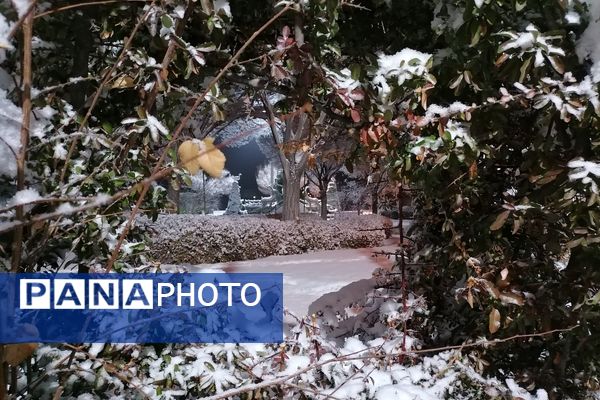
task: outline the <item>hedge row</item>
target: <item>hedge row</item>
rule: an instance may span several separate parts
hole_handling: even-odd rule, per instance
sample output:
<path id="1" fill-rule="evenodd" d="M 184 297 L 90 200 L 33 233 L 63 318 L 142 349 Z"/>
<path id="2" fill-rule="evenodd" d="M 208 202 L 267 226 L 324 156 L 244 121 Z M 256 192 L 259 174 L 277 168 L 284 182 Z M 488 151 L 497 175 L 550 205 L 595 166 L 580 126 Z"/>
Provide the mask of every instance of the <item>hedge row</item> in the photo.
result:
<path id="1" fill-rule="evenodd" d="M 392 226 L 387 218 L 373 215 L 351 216 L 343 214 L 334 220 L 326 221 L 317 219 L 301 220 L 297 222 L 285 222 L 264 217 L 246 216 L 211 216 L 166 214 L 159 216 L 156 222 L 141 221 L 151 235 L 150 256 L 163 263 L 213 263 L 255 259 L 275 255 L 299 254 L 309 251 L 372 247 L 381 245 L 385 237 L 385 231 L 375 229 Z"/>

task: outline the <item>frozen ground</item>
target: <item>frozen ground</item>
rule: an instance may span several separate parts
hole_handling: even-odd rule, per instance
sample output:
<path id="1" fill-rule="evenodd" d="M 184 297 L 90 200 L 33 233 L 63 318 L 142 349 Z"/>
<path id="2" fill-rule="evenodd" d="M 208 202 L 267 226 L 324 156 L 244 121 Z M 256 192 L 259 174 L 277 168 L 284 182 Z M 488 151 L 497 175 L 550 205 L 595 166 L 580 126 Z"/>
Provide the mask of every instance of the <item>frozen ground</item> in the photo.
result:
<path id="1" fill-rule="evenodd" d="M 327 251 L 285 256 L 273 256 L 256 260 L 211 264 L 204 264 L 184 266 L 189 272 L 196 272 L 210 270 L 221 270 L 227 272 L 279 272 L 284 274 L 284 306 L 296 315 L 305 315 L 312 303 L 326 294 L 338 291 L 351 283 L 371 278 L 373 271 L 379 267 L 390 268 L 393 262 L 382 256 L 372 257 L 373 252 L 381 250 L 392 251 L 396 249 L 397 238 L 392 237 L 386 241 L 385 246 L 365 249 L 348 249 Z M 176 266 L 170 265 L 162 265 L 163 270 L 173 270 Z M 373 287 L 366 283 L 362 286 L 366 292 Z"/>

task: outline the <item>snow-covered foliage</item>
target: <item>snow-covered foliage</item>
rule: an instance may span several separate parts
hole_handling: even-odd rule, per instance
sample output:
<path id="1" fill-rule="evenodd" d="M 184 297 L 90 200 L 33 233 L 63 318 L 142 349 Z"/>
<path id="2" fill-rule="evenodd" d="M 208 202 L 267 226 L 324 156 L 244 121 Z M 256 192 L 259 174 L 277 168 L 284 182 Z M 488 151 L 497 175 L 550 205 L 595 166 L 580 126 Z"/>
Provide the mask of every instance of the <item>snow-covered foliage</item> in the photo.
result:
<path id="1" fill-rule="evenodd" d="M 267 196 L 271 196 L 275 192 L 277 180 L 281 173 L 281 170 L 271 163 L 268 163 L 258 168 L 256 179 L 257 185 L 259 190 L 263 195 Z"/>
<path id="2" fill-rule="evenodd" d="M 227 206 L 226 210 L 226 214 L 241 214 L 242 212 L 241 194 L 240 193 L 239 177 L 232 182 L 232 183 Z"/>
<path id="3" fill-rule="evenodd" d="M 378 68 L 372 81 L 374 85 L 378 88 L 381 98 L 384 103 L 390 101 L 389 97 L 394 86 L 399 87 L 403 86 L 407 80 L 411 80 L 417 78 L 422 78 L 429 81 L 433 79 L 429 74 L 429 69 L 433 60 L 431 55 L 419 51 L 406 48 L 397 53 L 390 55 L 380 54 L 378 57 Z"/>
<path id="4" fill-rule="evenodd" d="M 196 215 L 160 215 L 155 223 L 146 223 L 149 230 L 153 232 L 151 248 L 154 256 L 164 263 L 208 263 L 252 259 L 274 255 L 297 254 L 313 250 L 329 250 L 343 248 L 357 248 L 378 246 L 385 238 L 384 230 L 376 231 L 360 231 L 368 229 L 381 228 L 390 224 L 386 219 L 376 216 L 360 216 L 346 217 L 342 220 L 322 221 L 315 218 L 307 221 L 285 222 L 269 218 L 249 217 L 207 217 Z"/>
<path id="5" fill-rule="evenodd" d="M 0 87 L 0 125 L 2 128 L 0 131 L 0 158 L 2 161 L 0 164 L 0 176 L 13 178 L 16 173 L 16 155 L 20 148 L 20 137 L 22 114 L 21 108 L 17 106 L 8 98 L 8 92 Z M 50 119 L 57 112 L 48 106 L 41 109 L 35 109 L 32 114 L 32 125 L 30 134 L 40 139 L 44 137 L 46 133 L 50 128 Z"/>
<path id="6" fill-rule="evenodd" d="M 381 329 L 389 334 L 373 339 L 366 339 L 356 335 L 337 340 L 321 327 L 321 318 L 287 315 L 290 325 L 283 344 L 208 344 L 144 346 L 131 344 L 109 345 L 98 344 L 80 347 L 71 355 L 71 351 L 45 345 L 38 352 L 36 361 L 47 369 L 43 384 L 37 386 L 33 393 L 35 398 L 50 399 L 58 387 L 53 382 L 67 373 L 69 378 L 63 382 L 63 390 L 70 394 L 77 386 L 78 400 L 95 398 L 99 395 L 120 399 L 143 397 L 160 400 L 217 395 L 227 398 L 243 398 L 246 392 L 265 398 L 296 398 L 303 395 L 311 399 L 317 394 L 339 399 L 365 400 L 471 398 L 521 398 L 531 400 L 548 400 L 548 394 L 539 388 L 533 396 L 511 378 L 500 380 L 483 376 L 480 371 L 480 359 L 476 356 L 458 351 L 446 351 L 433 355 L 403 354 L 402 334 L 384 325 Z M 419 341 L 409 338 L 404 346 L 405 350 L 419 352 Z M 410 305 L 410 313 L 424 311 Z"/>
<path id="7" fill-rule="evenodd" d="M 535 53 L 535 66 L 539 67 L 544 65 L 546 58 L 555 66 L 555 61 L 551 56 L 565 56 L 565 51 L 561 48 L 553 45 L 552 42 L 561 39 L 561 36 L 548 36 L 541 33 L 534 25 L 530 24 L 526 28 L 524 32 L 500 32 L 499 34 L 508 38 L 508 40 L 499 46 L 499 53 L 515 54 L 519 57 L 523 57 L 527 53 Z"/>
<path id="8" fill-rule="evenodd" d="M 233 183 L 237 178 L 231 175 L 229 171 L 224 170 L 221 178 L 211 178 L 202 173 L 190 177 L 191 183 L 191 192 L 183 191 L 180 195 L 180 213 L 210 213 L 222 207 L 222 199 L 231 193 Z"/>
<path id="9" fill-rule="evenodd" d="M 593 193 L 597 194 L 599 193 L 597 180 L 600 180 L 600 165 L 599 163 L 582 160 L 573 160 L 568 163 L 568 167 L 571 168 L 571 172 L 569 174 L 569 180 L 574 181 L 580 180 L 584 185 L 589 185 Z"/>
<path id="10" fill-rule="evenodd" d="M 349 338 L 344 345 L 339 347 L 319 341 L 321 346 L 320 357 L 316 359 L 314 342 L 309 341 L 317 335 L 304 334 L 298 345 L 291 341 L 283 348 L 276 345 L 213 345 L 166 346 L 162 351 L 131 345 L 108 346 L 100 350 L 101 356 L 120 352 L 124 363 L 139 359 L 138 367 L 128 367 L 115 374 L 110 371 L 116 367 L 97 360 L 83 349 L 77 352 L 74 361 L 68 369 L 72 374 L 67 384 L 67 391 L 75 384 L 83 385 L 82 391 L 88 395 L 80 395 L 76 400 L 93 399 L 100 393 L 115 399 L 126 399 L 140 396 L 163 400 L 200 395 L 204 396 L 220 394 L 247 384 L 252 389 L 251 382 L 258 378 L 265 383 L 274 382 L 272 386 L 255 390 L 267 398 L 275 398 L 277 392 L 289 395 L 304 393 L 309 399 L 317 393 L 341 399 L 371 400 L 412 399 L 435 400 L 447 398 L 472 398 L 477 395 L 492 398 L 503 396 L 533 400 L 548 400 L 547 392 L 540 390 L 533 396 L 511 379 L 504 382 L 483 376 L 477 372 L 477 363 L 457 352 L 446 352 L 420 359 L 412 366 L 393 363 L 398 348 L 395 342 L 372 341 L 364 343 L 355 338 Z M 49 378 L 59 375 L 60 358 L 68 358 L 70 351 L 44 347 L 39 352 L 39 362 L 49 366 Z M 50 385 L 43 385 L 35 391 L 36 398 L 48 400 L 57 388 Z M 297 374 L 280 386 L 274 381 Z M 230 368 L 233 363 L 249 368 Z"/>

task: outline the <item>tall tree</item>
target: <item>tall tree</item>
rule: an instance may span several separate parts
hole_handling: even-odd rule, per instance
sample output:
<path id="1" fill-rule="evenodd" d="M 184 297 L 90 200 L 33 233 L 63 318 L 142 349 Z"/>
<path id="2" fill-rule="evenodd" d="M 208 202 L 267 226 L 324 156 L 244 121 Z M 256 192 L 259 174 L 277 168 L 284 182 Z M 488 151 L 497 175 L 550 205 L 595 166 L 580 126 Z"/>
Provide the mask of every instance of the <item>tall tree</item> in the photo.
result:
<path id="1" fill-rule="evenodd" d="M 324 127 L 324 130 L 330 133 L 324 133 L 319 145 L 315 146 L 309 157 L 308 164 L 308 169 L 306 173 L 308 180 L 318 188 L 321 205 L 320 215 L 322 219 L 326 220 L 328 215 L 328 190 L 331 182 L 334 177 L 344 165 L 350 155 L 355 144 L 353 139 L 349 137 L 346 131 L 339 128 Z"/>

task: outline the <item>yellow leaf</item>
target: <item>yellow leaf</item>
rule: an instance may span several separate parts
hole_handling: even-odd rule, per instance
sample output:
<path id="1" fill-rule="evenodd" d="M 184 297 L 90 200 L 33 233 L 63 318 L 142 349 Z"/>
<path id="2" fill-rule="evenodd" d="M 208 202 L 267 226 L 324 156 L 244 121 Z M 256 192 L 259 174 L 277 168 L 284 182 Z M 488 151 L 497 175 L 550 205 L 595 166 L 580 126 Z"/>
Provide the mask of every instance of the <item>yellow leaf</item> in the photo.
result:
<path id="1" fill-rule="evenodd" d="M 19 344 L 12 344 L 6 345 L 4 350 L 5 354 L 5 360 L 9 365 L 13 366 L 17 366 L 31 357 L 38 346 L 36 343 L 23 343 Z"/>
<path id="2" fill-rule="evenodd" d="M 500 313 L 497 309 L 493 308 L 490 313 L 489 316 L 489 331 L 492 335 L 493 334 L 499 330 L 500 326 L 500 317 L 501 319 Z"/>
<path id="3" fill-rule="evenodd" d="M 112 86 L 112 89 L 120 89 L 129 88 L 134 86 L 134 79 L 127 75 L 122 75 L 115 80 Z"/>
<path id="4" fill-rule="evenodd" d="M 225 156 L 214 144 L 214 138 L 207 138 L 203 140 L 196 140 L 198 139 L 184 141 L 179 147 L 178 152 L 180 162 L 187 171 L 194 175 L 200 170 L 202 170 L 211 177 L 217 178 L 221 177 L 225 162 Z"/>

